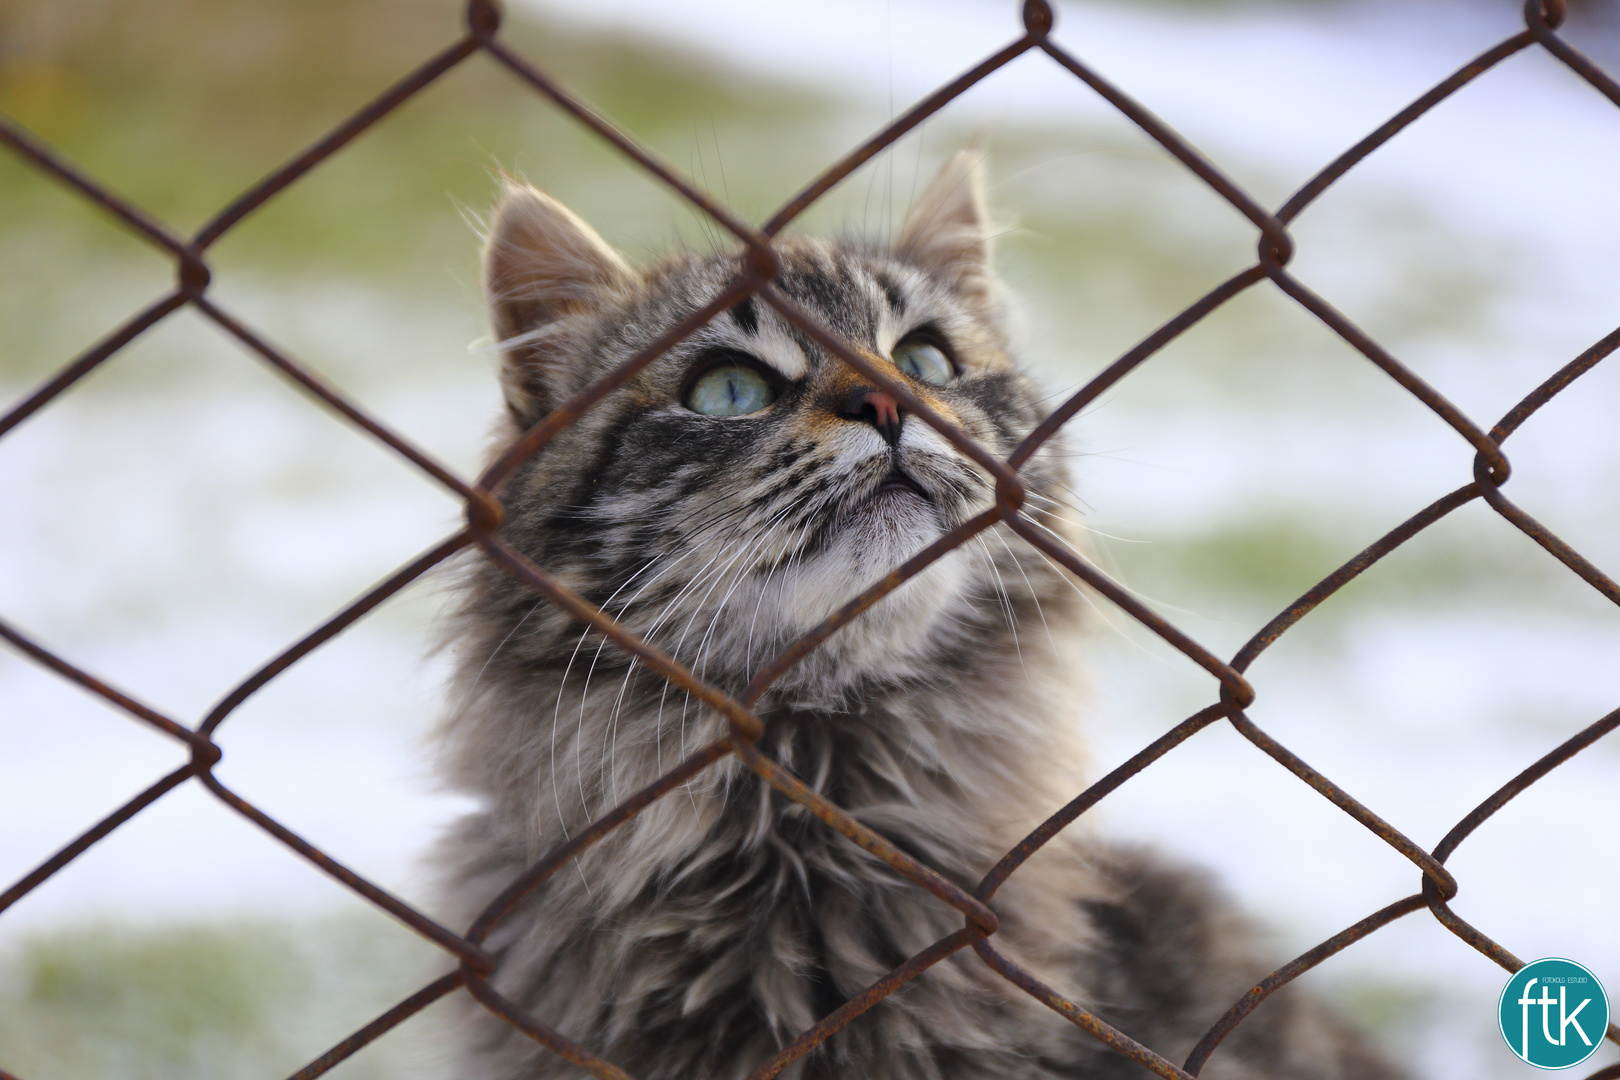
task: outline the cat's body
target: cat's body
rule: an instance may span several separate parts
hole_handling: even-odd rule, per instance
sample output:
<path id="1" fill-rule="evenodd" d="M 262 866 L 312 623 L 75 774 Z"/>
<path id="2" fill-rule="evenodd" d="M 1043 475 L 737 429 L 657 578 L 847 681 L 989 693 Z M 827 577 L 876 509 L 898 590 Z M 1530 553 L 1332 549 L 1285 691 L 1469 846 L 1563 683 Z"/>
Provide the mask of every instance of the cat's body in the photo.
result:
<path id="1" fill-rule="evenodd" d="M 731 693 L 787 643 L 953 526 L 992 505 L 992 482 L 941 437 L 757 300 L 715 319 L 562 432 L 503 487 L 509 542 L 634 631 Z M 962 927 L 962 916 L 772 791 L 736 760 L 725 758 L 589 848 L 500 924 L 486 943 L 499 959 L 496 988 L 542 1021 L 643 1080 L 740 1080 L 794 1037 L 916 952 Z M 780 679 L 759 703 L 764 751 L 859 820 L 969 890 L 1008 849 L 1085 784 L 1075 683 L 1084 598 L 1049 560 L 999 527 L 944 558 L 861 616 Z M 536 859 L 725 730 L 719 718 L 487 564 L 471 570 L 459 628 L 460 670 L 446 732 L 450 780 L 486 804 L 448 837 L 440 856 L 453 916 L 465 923 Z M 1077 828 L 1049 843 L 996 894 L 997 947 L 1139 1041 L 1175 1060 L 1270 966 L 1254 958 L 1247 932 L 1200 878 L 1082 836 Z M 892 251 L 802 239 L 784 242 L 777 287 L 878 363 L 891 363 L 932 407 L 1004 457 L 1041 417 L 1037 389 L 1014 368 L 990 274 L 977 169 L 959 155 L 919 202 Z M 679 255 L 634 272 L 578 219 L 533 189 L 513 188 L 493 225 L 486 267 L 514 434 L 717 294 L 736 273 L 735 257 Z M 944 961 L 789 1067 L 784 1077 L 960 1080 L 1145 1077 L 1149 1075 L 1002 979 L 968 950 Z M 1211 1078 L 1383 1080 L 1394 1076 L 1309 999 L 1284 991 L 1243 1024 L 1202 1073 Z M 583 1075 L 495 1017 L 470 1007 L 460 1080 L 522 1080 Z M 1071 536 L 1062 461 L 1042 450 L 1022 469 L 1032 518 L 1061 538 Z"/>

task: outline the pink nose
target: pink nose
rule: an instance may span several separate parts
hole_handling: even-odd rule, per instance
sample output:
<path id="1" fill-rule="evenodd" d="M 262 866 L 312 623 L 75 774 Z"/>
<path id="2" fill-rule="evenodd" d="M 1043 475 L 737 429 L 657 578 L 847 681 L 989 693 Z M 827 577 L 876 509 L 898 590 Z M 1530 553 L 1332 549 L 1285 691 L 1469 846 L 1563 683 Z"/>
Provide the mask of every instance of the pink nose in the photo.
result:
<path id="1" fill-rule="evenodd" d="M 897 445 L 900 434 L 902 414 L 894 396 L 885 391 L 873 388 L 857 388 L 849 394 L 844 403 L 839 415 L 846 419 L 869 423 L 892 445 Z"/>

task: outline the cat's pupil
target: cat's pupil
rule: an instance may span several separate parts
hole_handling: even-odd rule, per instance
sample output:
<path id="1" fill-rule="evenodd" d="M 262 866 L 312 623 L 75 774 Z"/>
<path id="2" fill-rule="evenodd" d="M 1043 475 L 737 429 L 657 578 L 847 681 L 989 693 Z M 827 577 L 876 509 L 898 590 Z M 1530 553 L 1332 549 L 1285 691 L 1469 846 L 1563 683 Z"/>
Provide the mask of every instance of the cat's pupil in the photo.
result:
<path id="1" fill-rule="evenodd" d="M 774 400 L 776 395 L 769 383 L 760 373 L 749 367 L 734 363 L 725 363 L 711 368 L 698 378 L 689 391 L 685 403 L 692 411 L 709 416 L 734 416 L 750 414 L 762 410 Z"/>

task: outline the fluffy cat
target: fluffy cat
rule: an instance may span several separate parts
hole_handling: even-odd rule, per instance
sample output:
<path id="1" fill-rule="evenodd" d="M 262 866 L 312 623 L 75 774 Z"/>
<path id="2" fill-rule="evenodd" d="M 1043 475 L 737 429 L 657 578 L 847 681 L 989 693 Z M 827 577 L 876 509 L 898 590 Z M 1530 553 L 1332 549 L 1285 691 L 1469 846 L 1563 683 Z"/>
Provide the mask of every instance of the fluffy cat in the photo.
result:
<path id="1" fill-rule="evenodd" d="M 504 483 L 505 539 L 628 627 L 728 692 L 739 692 L 759 665 L 859 591 L 995 499 L 991 480 L 949 443 L 757 300 L 744 300 L 667 353 L 562 432 Z M 806 1028 L 922 948 L 962 926 L 961 916 L 812 818 L 728 757 L 583 852 L 502 922 L 486 943 L 499 960 L 494 986 L 537 1018 L 642 1080 L 740 1080 Z M 1000 526 L 945 557 L 847 626 L 782 678 L 759 703 L 764 751 L 860 820 L 965 888 L 1086 782 L 1075 688 L 1085 601 L 1064 571 Z M 448 835 L 438 858 L 449 906 L 463 925 L 532 862 L 725 729 L 720 719 L 488 563 L 470 568 L 457 627 L 459 670 L 444 731 L 448 778 L 483 804 Z M 1101 842 L 1074 826 L 1016 872 L 996 897 L 997 947 L 1129 1035 L 1177 1062 L 1222 1012 L 1273 965 L 1257 957 L 1245 926 L 1200 876 Z M 1042 417 L 1040 391 L 1015 365 L 991 267 L 979 165 L 966 153 L 954 157 L 913 208 L 892 247 L 797 237 L 781 240 L 777 287 L 878 363 L 891 364 L 922 399 L 1004 457 Z M 636 270 L 566 208 L 531 187 L 511 184 L 488 232 L 484 279 L 503 356 L 503 443 L 723 290 L 737 273 L 735 255 L 677 252 Z M 967 950 L 941 963 L 785 1070 L 793 1080 L 1002 1080 L 1144 1078 L 1149 1074 L 1010 985 Z M 1391 1080 L 1397 1075 L 1307 995 L 1285 988 L 1240 1026 L 1202 1072 L 1212 1080 Z M 584 1074 L 469 1002 L 462 1018 L 461 1080 L 535 1080 Z M 1043 449 L 1023 468 L 1030 516 L 1059 537 L 1072 539 L 1063 460 Z"/>

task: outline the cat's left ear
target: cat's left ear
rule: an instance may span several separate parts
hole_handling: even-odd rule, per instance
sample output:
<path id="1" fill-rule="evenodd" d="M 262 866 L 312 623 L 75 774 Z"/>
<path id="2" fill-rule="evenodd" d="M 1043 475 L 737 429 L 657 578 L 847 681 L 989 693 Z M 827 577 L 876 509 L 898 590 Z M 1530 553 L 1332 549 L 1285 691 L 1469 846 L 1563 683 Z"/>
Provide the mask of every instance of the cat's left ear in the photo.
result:
<path id="1" fill-rule="evenodd" d="M 483 278 L 494 333 L 504 358 L 501 381 L 509 409 L 521 428 L 533 423 L 581 386 L 586 376 L 578 369 L 579 351 L 569 345 L 572 316 L 590 312 L 630 286 L 634 275 L 626 261 L 584 221 L 550 196 L 526 184 L 509 180 L 486 237 Z"/>
<path id="2" fill-rule="evenodd" d="M 989 231 L 982 152 L 963 149 L 952 156 L 909 211 L 895 246 L 896 254 L 946 277 L 962 292 L 988 303 L 994 290 L 990 262 Z"/>
<path id="3" fill-rule="evenodd" d="M 590 306 L 603 294 L 623 287 L 632 277 L 625 260 L 586 223 L 557 200 L 527 184 L 509 181 L 488 233 L 484 261 L 484 284 L 497 337 L 502 343 Z"/>

